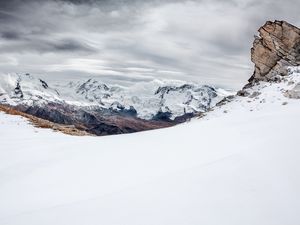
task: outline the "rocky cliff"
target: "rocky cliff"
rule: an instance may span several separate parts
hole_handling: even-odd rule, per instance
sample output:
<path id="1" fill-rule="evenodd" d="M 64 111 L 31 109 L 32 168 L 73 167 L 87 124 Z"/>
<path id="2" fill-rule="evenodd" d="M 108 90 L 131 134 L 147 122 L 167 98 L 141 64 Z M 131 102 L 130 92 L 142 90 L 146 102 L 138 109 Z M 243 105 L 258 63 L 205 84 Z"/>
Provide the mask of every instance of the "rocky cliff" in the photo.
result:
<path id="1" fill-rule="evenodd" d="M 253 46 L 251 50 L 251 59 L 255 66 L 255 70 L 253 75 L 249 81 L 272 80 L 279 75 L 284 76 L 288 74 L 288 66 L 300 66 L 300 29 L 284 21 L 276 21 L 272 22 L 268 21 L 266 24 L 259 29 L 259 36 L 256 36 Z"/>

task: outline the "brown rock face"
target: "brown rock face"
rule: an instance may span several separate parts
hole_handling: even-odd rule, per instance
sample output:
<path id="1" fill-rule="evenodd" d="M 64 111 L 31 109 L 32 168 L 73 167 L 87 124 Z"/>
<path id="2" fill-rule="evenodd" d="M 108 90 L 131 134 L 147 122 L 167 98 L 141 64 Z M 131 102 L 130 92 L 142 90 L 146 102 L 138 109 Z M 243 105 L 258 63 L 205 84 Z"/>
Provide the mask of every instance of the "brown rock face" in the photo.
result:
<path id="1" fill-rule="evenodd" d="M 255 66 L 255 70 L 253 75 L 250 79 L 250 81 L 267 80 L 271 80 L 277 75 L 281 75 L 283 76 L 287 74 L 287 66 L 300 66 L 300 29 L 284 21 L 278 21 L 272 22 L 268 21 L 266 24 L 259 29 L 259 37 L 256 37 L 253 46 L 251 50 L 251 59 Z"/>

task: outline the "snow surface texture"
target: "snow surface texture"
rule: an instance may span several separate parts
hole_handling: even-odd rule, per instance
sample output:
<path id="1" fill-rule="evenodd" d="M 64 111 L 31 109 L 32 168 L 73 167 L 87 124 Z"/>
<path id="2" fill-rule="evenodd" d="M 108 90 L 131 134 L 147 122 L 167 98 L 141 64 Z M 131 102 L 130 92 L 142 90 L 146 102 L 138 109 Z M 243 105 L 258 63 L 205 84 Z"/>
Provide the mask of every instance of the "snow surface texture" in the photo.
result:
<path id="1" fill-rule="evenodd" d="M 203 112 L 212 107 L 229 94 L 223 90 L 204 85 L 188 84 L 178 81 L 164 81 L 156 80 L 130 87 L 114 86 L 108 86 L 96 79 L 90 79 L 86 81 L 72 81 L 67 84 L 48 84 L 47 82 L 29 74 L 23 74 L 21 75 L 1 75 L 0 84 L 0 103 L 15 105 L 21 104 L 30 105 L 36 105 L 40 106 L 48 102 L 54 102 L 62 104 L 67 103 L 71 105 L 82 106 L 99 106 L 108 109 L 117 110 L 130 109 L 132 105 L 137 112 L 137 117 L 144 119 L 150 120 L 159 112 L 167 112 L 171 113 L 171 120 L 188 113 L 194 113 Z"/>
<path id="2" fill-rule="evenodd" d="M 68 136 L 48 130 L 35 128 L 19 117 L 0 113 L 0 225 L 67 225 L 97 225 L 101 224 L 110 225 L 180 225 L 184 224 L 227 225 L 291 225 L 300 224 L 300 158 L 299 145 L 300 105 L 298 100 L 284 97 L 284 91 L 292 89 L 300 82 L 300 73 L 295 72 L 282 83 L 262 83 L 248 90 L 252 94 L 258 90 L 261 94 L 248 97 L 236 97 L 226 105 L 216 108 L 205 117 L 175 127 L 126 135 L 102 137 L 76 137 Z"/>

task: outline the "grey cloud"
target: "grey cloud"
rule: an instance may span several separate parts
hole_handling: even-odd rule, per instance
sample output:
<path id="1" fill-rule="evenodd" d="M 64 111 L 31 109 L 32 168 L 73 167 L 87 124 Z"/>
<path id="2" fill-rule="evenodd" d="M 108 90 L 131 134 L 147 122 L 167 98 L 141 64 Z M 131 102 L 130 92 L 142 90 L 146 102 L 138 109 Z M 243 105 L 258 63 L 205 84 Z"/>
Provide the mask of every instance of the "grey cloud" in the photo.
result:
<path id="1" fill-rule="evenodd" d="M 19 33 L 14 31 L 5 31 L 0 34 L 1 38 L 8 40 L 19 40 L 21 38 Z"/>
<path id="2" fill-rule="evenodd" d="M 56 43 L 49 43 L 49 47 L 55 51 L 55 50 L 65 52 L 96 52 L 96 49 L 94 49 L 86 44 L 82 43 L 81 43 L 78 41 L 70 39 L 65 39 L 67 40 L 63 40 Z"/>
<path id="3" fill-rule="evenodd" d="M 13 53 L 11 52 L 18 53 L 34 52 L 43 53 L 77 53 L 90 54 L 98 52 L 96 49 L 90 46 L 85 43 L 82 43 L 76 40 L 69 39 L 65 39 L 56 41 L 45 40 L 35 39 L 20 38 L 17 33 L 4 33 L 0 36 L 6 40 L 11 40 L 15 42 L 12 44 L 9 42 L 4 43 L 0 48 L 0 54 L 5 54 L 8 52 Z"/>
<path id="4" fill-rule="evenodd" d="M 298 26 L 300 25 L 299 10 L 300 4 L 298 0 L 275 1 L 271 0 L 193 0 L 189 1 L 181 0 L 113 0 L 46 0 L 42 1 L 34 0 L 0 0 L 0 56 L 11 63 L 11 72 L 23 69 L 38 73 L 45 73 L 48 67 L 58 64 L 80 67 L 81 74 L 85 67 L 96 71 L 99 65 L 77 64 L 76 59 L 101 59 L 104 67 L 124 73 L 124 76 L 111 76 L 111 82 L 139 82 L 138 73 L 130 73 L 125 69 L 129 67 L 151 68 L 153 72 L 146 73 L 149 78 L 171 78 L 204 83 L 212 83 L 238 89 L 250 75 L 253 66 L 250 61 L 250 50 L 256 30 L 267 20 L 286 20 Z M 154 72 L 161 70 L 177 71 L 177 73 L 165 75 Z M 71 72 L 61 70 L 56 76 L 73 76 Z M 9 64 L 1 65 L 0 71 L 9 71 Z M 108 80 L 110 76 L 103 71 L 99 70 L 103 77 Z"/>

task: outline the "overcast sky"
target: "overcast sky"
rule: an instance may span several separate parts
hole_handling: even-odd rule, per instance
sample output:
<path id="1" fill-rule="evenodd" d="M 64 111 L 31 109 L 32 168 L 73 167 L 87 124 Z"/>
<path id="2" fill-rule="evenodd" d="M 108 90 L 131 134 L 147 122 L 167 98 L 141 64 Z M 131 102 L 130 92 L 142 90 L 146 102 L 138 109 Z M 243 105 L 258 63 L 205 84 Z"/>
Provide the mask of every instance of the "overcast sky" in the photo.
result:
<path id="1" fill-rule="evenodd" d="M 256 30 L 268 20 L 285 20 L 300 27 L 300 0 L 294 0 L 279 1 L 273 0 L 195 0 L 191 1 L 179 0 L 75 0 L 29 0 L 25 1 L 17 0 L 0 0 L 0 71 L 1 75 L 8 73 L 31 73 L 45 76 L 49 79 L 56 79 L 60 78 L 69 79 L 81 76 L 98 76 L 105 82 L 125 84 L 129 85 L 133 83 L 158 79 L 175 79 L 215 85 L 235 89 L 240 88 L 251 75 L 253 70 L 253 66 L 250 61 L 250 50 Z"/>

